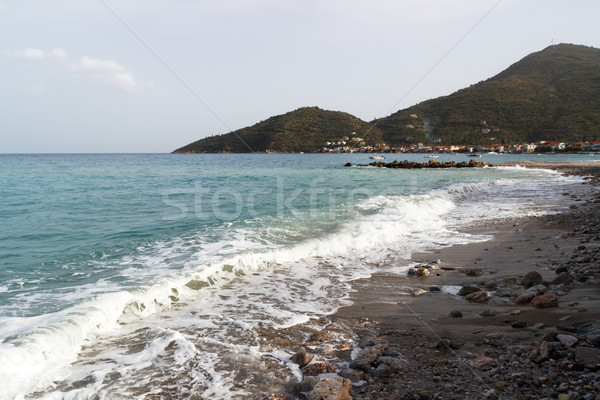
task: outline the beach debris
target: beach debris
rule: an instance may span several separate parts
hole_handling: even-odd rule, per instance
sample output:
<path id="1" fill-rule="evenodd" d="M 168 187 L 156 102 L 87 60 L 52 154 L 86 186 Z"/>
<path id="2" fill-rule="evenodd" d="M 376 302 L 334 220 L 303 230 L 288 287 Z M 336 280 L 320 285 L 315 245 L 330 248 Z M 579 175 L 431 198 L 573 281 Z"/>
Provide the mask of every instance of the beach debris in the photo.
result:
<path id="1" fill-rule="evenodd" d="M 556 294 L 552 293 L 548 293 L 541 295 L 537 296 L 531 300 L 531 305 L 538 308 L 542 308 L 557 307 L 558 305 L 558 298 Z"/>
<path id="2" fill-rule="evenodd" d="M 318 382 L 310 393 L 308 397 L 309 400 L 351 400 L 350 391 L 352 384 L 350 380 L 340 377 L 333 377 L 331 378 L 324 379 Z"/>
<path id="3" fill-rule="evenodd" d="M 305 348 L 303 347 L 302 346 L 301 350 L 290 357 L 290 360 L 297 364 L 302 368 L 308 364 L 313 360 L 314 356 L 313 354 L 307 353 Z"/>
<path id="4" fill-rule="evenodd" d="M 422 265 L 417 266 L 409 269 L 408 271 L 408 275 L 419 277 L 423 276 L 426 277 L 430 275 L 430 272 L 428 268 Z"/>
<path id="5" fill-rule="evenodd" d="M 474 293 L 480 291 L 481 291 L 481 289 L 477 287 L 471 286 L 462 286 L 458 293 L 457 292 L 458 296 L 464 297 L 472 293 Z"/>
<path id="6" fill-rule="evenodd" d="M 536 271 L 530 271 L 522 278 L 521 283 L 521 285 L 526 288 L 530 288 L 532 286 L 543 283 L 543 279 L 540 273 Z"/>
<path id="7" fill-rule="evenodd" d="M 416 288 L 418 289 L 413 289 L 410 293 L 411 296 L 416 297 L 420 296 L 427 293 L 427 290 L 422 289 L 420 288 Z"/>
<path id="8" fill-rule="evenodd" d="M 459 310 L 453 310 L 449 313 L 449 317 L 452 318 L 462 318 L 463 316 L 462 312 Z"/>
<path id="9" fill-rule="evenodd" d="M 484 291 L 479 291 L 467 295 L 463 298 L 468 301 L 473 302 L 486 302 L 488 299 L 488 293 Z"/>

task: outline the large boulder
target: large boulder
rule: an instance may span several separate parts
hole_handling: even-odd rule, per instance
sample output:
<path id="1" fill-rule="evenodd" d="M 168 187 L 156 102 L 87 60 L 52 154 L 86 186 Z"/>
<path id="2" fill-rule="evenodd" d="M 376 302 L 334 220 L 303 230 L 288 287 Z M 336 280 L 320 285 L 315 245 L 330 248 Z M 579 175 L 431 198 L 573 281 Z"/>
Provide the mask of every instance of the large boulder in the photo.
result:
<path id="1" fill-rule="evenodd" d="M 575 353 L 575 358 L 576 362 L 582 364 L 586 368 L 592 370 L 596 370 L 600 368 L 600 348 L 578 346 Z"/>
<path id="2" fill-rule="evenodd" d="M 530 271 L 522 278 L 521 283 L 521 285 L 526 288 L 528 288 L 535 285 L 540 284 L 544 281 L 540 273 L 536 271 Z"/>
<path id="3" fill-rule="evenodd" d="M 352 399 L 349 393 L 352 385 L 350 380 L 340 377 L 334 377 L 322 380 L 316 384 L 314 388 L 307 398 L 310 400 L 352 400 Z"/>

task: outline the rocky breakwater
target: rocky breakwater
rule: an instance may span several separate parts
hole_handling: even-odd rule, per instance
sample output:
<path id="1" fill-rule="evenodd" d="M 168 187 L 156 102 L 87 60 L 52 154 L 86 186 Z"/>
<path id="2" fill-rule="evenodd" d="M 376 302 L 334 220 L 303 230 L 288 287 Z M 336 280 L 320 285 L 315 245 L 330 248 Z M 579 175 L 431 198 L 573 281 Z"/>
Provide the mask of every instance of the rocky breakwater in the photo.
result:
<path id="1" fill-rule="evenodd" d="M 395 161 L 387 163 L 379 161 L 366 164 L 358 164 L 357 167 L 367 167 L 367 166 L 383 168 L 406 169 L 423 169 L 427 168 L 431 169 L 444 168 L 479 168 L 489 166 L 489 163 L 472 160 L 461 162 L 450 161 L 444 162 L 439 162 L 435 160 L 429 160 L 429 162 L 415 162 L 406 160 L 402 161 L 393 160 Z M 352 163 L 346 163 L 344 167 L 351 167 Z"/>

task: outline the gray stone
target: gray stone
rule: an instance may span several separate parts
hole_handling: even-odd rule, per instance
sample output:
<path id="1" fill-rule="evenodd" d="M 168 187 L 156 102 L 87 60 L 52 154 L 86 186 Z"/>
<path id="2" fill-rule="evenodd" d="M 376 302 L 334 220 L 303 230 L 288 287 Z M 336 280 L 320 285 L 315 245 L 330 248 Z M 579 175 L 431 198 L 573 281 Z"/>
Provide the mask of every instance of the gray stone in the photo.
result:
<path id="1" fill-rule="evenodd" d="M 596 370 L 600 368 L 600 349 L 592 347 L 586 347 L 579 345 L 575 350 L 575 359 L 578 363 L 583 364 L 585 368 L 592 370 Z"/>
<path id="2" fill-rule="evenodd" d="M 374 376 L 382 378 L 383 377 L 387 377 L 391 375 L 392 371 L 390 367 L 385 364 L 381 363 L 373 372 Z"/>
<path id="3" fill-rule="evenodd" d="M 538 356 L 535 361 L 536 363 L 540 363 L 545 361 L 549 359 L 550 357 L 550 353 L 551 347 L 549 343 L 550 342 L 544 341 L 540 344 L 539 351 L 539 352 Z"/>
<path id="4" fill-rule="evenodd" d="M 572 283 L 573 281 L 572 279 L 567 272 L 561 272 L 552 282 L 553 285 L 558 285 L 562 284 L 567 285 Z"/>
<path id="5" fill-rule="evenodd" d="M 364 380 L 365 380 L 366 374 L 362 371 L 348 368 L 341 371 L 339 374 L 342 377 L 348 379 L 353 383 L 357 383 Z"/>
<path id="6" fill-rule="evenodd" d="M 565 347 L 571 347 L 575 345 L 578 341 L 579 340 L 575 337 L 570 335 L 562 334 L 558 334 L 557 337 L 558 341 Z"/>
<path id="7" fill-rule="evenodd" d="M 527 326 L 527 323 L 525 321 L 521 320 L 518 320 L 511 323 L 511 327 L 516 328 L 523 328 Z"/>
<path id="8" fill-rule="evenodd" d="M 491 309 L 487 309 L 483 311 L 482 311 L 479 315 L 483 317 L 492 317 L 496 315 L 496 311 Z"/>
<path id="9" fill-rule="evenodd" d="M 547 288 L 546 286 L 542 284 L 538 284 L 538 285 L 531 286 L 527 291 L 530 293 L 539 294 L 543 294 L 546 292 Z"/>
<path id="10" fill-rule="evenodd" d="M 540 284 L 544 281 L 540 273 L 536 271 L 530 271 L 522 278 L 521 283 L 521 285 L 526 288 L 528 288 L 535 285 Z"/>
<path id="11" fill-rule="evenodd" d="M 301 382 L 297 383 L 294 387 L 294 392 L 298 395 L 302 393 L 307 393 L 312 391 L 315 386 L 319 381 L 319 379 L 315 377 L 305 377 Z"/>
<path id="12" fill-rule="evenodd" d="M 463 316 L 462 312 L 459 310 L 453 310 L 449 313 L 449 317 L 452 318 L 462 318 Z"/>

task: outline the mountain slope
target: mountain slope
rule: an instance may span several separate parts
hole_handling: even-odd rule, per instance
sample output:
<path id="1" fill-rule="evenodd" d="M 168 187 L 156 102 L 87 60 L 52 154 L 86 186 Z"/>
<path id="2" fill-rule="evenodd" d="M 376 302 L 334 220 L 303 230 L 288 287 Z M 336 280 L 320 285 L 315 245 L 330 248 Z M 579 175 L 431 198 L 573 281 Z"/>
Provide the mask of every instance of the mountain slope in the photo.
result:
<path id="1" fill-rule="evenodd" d="M 382 131 L 385 142 L 391 145 L 400 145 L 412 140 L 428 143 L 435 140 L 450 144 L 478 144 L 492 141 L 508 143 L 553 140 L 570 141 L 589 140 L 600 137 L 600 49 L 568 44 L 559 44 L 529 55 L 492 78 L 446 96 L 426 101 L 376 121 L 377 127 Z"/>
<path id="2" fill-rule="evenodd" d="M 355 132 L 360 136 L 369 131 L 366 141 L 381 141 L 381 133 L 376 129 L 372 130 L 369 124 L 347 113 L 323 110 L 317 107 L 305 107 L 281 115 L 272 117 L 255 125 L 222 135 L 204 138 L 174 151 L 174 153 L 206 153 L 229 152 L 237 153 L 244 152 L 285 151 L 311 151 L 321 148 L 326 141 L 334 141 L 344 136 L 348 136 Z"/>

